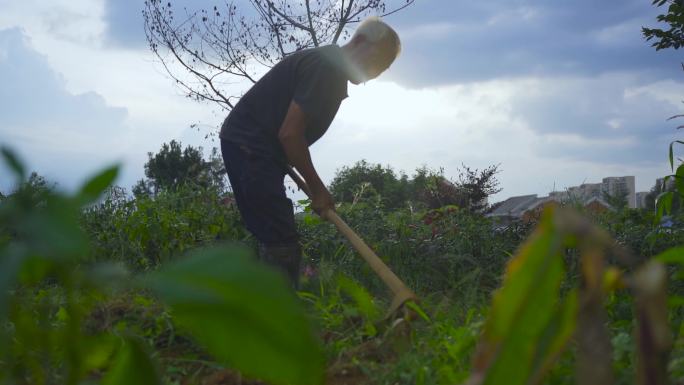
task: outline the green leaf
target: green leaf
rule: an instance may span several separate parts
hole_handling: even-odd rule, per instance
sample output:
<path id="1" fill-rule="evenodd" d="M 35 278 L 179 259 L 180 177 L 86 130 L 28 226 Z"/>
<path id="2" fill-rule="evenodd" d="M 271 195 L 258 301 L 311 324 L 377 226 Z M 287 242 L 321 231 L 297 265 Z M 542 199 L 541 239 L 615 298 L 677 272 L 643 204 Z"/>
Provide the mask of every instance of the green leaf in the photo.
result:
<path id="1" fill-rule="evenodd" d="M 667 301 L 668 307 L 674 308 L 677 307 L 684 307 L 684 297 L 680 296 L 669 296 Z"/>
<path id="2" fill-rule="evenodd" d="M 125 341 L 124 345 L 118 353 L 110 370 L 105 377 L 103 381 L 103 385 L 161 385 L 161 381 L 156 367 L 149 354 L 139 341 L 131 338 Z"/>
<path id="3" fill-rule="evenodd" d="M 85 203 L 88 203 L 94 201 L 111 185 L 118 175 L 119 170 L 119 166 L 113 166 L 106 169 L 88 180 L 82 187 L 79 194 Z"/>
<path id="4" fill-rule="evenodd" d="M 307 211 L 303 217 L 304 223 L 308 226 L 314 226 L 323 223 L 323 221 L 318 215 L 314 215 Z"/>
<path id="5" fill-rule="evenodd" d="M 381 314 L 375 303 L 373 302 L 373 298 L 364 288 L 354 281 L 344 276 L 340 276 L 338 279 L 338 284 L 342 291 L 349 295 L 354 301 L 362 315 L 368 320 L 372 321 L 378 318 Z"/>
<path id="6" fill-rule="evenodd" d="M 320 345 L 313 332 L 303 307 L 282 275 L 259 264 L 250 257 L 247 250 L 240 247 L 232 246 L 212 248 L 194 252 L 182 259 L 145 278 L 144 284 L 155 291 L 162 301 L 170 306 L 174 320 L 189 331 L 211 354 L 248 376 L 256 377 L 277 385 L 296 384 L 300 385 L 321 384 L 323 379 L 324 362 Z"/>
<path id="7" fill-rule="evenodd" d="M 88 241 L 79 224 L 79 209 L 73 200 L 60 196 L 55 195 L 48 197 L 44 210 L 34 210 L 25 215 L 17 226 L 26 238 L 28 245 L 38 254 L 43 257 L 54 257 L 62 259 L 76 258 L 85 254 L 89 246 Z"/>
<path id="8" fill-rule="evenodd" d="M 677 264 L 684 265 L 684 246 L 677 247 L 671 248 L 656 256 L 655 259 L 663 263 Z"/>
<path id="9" fill-rule="evenodd" d="M 672 170 L 674 170 L 674 150 L 673 148 L 675 143 L 684 144 L 684 141 L 678 140 L 674 140 L 676 141 L 672 141 L 669 146 L 669 160 L 671 167 Z M 677 116 L 680 117 L 681 115 Z"/>
<path id="10" fill-rule="evenodd" d="M 8 148 L 3 146 L 0 150 L 5 161 L 8 165 L 14 172 L 19 180 L 21 181 L 25 180 L 26 176 L 26 172 L 24 166 L 19 160 L 15 153 Z"/>
<path id="11" fill-rule="evenodd" d="M 495 294 L 489 316 L 486 322 L 478 354 L 476 358 L 474 375 L 484 377 L 483 384 L 500 384 L 517 385 L 530 384 L 534 378 L 537 382 L 567 341 L 574 327 L 572 317 L 576 308 L 576 300 L 571 296 L 566 299 L 564 305 L 559 304 L 559 289 L 564 273 L 561 250 L 562 242 L 561 235 L 553 224 L 550 210 L 545 215 L 535 233 L 521 248 L 513 259 L 509 262 L 503 285 Z"/>
<path id="12" fill-rule="evenodd" d="M 680 165 L 679 165 L 677 169 L 674 177 L 675 181 L 675 185 L 680 196 L 684 196 L 684 163 Z"/>
<path id="13" fill-rule="evenodd" d="M 113 334 L 111 333 L 88 336 L 84 336 L 82 341 L 84 350 L 87 351 L 87 355 L 84 357 L 83 368 L 85 372 L 97 369 L 105 369 L 110 366 L 110 362 L 116 351 L 121 349 L 117 349 L 121 344 L 121 339 Z"/>
<path id="14" fill-rule="evenodd" d="M 24 259 L 25 249 L 13 246 L 8 246 L 4 250 L 0 249 L 0 322 L 6 322 L 8 306 L 10 298 L 10 290 L 17 280 L 19 272 L 22 266 Z"/>
<path id="15" fill-rule="evenodd" d="M 67 322 L 70 318 L 70 317 L 66 309 L 62 306 L 60 306 L 59 309 L 55 315 L 56 320 L 63 323 Z"/>
<path id="16" fill-rule="evenodd" d="M 660 222 L 663 216 L 671 213 L 673 199 L 674 195 L 673 192 L 663 192 L 657 196 L 656 201 L 656 215 L 655 219 L 656 223 Z"/>
<path id="17" fill-rule="evenodd" d="M 578 301 L 578 294 L 577 289 L 573 289 L 566 297 L 558 310 L 554 312 L 553 317 L 547 325 L 545 330 L 541 337 L 537 346 L 537 351 L 535 355 L 534 372 L 533 378 L 539 380 L 551 367 L 554 362 L 561 353 L 574 333 L 577 323 Z"/>
<path id="18" fill-rule="evenodd" d="M 404 304 L 409 308 L 409 309 L 413 311 L 425 321 L 427 322 L 431 322 L 430 318 L 427 314 L 416 302 L 412 301 L 409 301 Z"/>

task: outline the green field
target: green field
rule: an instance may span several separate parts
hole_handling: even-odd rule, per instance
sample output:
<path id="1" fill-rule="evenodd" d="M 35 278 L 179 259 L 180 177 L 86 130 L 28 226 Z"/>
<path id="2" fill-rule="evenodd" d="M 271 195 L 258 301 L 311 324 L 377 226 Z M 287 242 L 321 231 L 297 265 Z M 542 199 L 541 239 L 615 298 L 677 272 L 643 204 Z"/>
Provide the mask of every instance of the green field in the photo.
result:
<path id="1" fill-rule="evenodd" d="M 334 384 L 655 384 L 678 383 L 684 379 L 684 339 L 681 334 L 684 287 L 680 267 L 684 260 L 684 217 L 674 209 L 665 226 L 654 211 L 624 208 L 595 215 L 569 206 L 548 209 L 537 222 L 501 225 L 477 211 L 453 206 L 431 209 L 419 201 L 388 206 L 388 200 L 376 189 L 339 204 L 338 212 L 422 299 L 401 314 L 387 318 L 390 293 L 333 227 L 305 209 L 297 215 L 305 256 L 301 290 L 295 294 L 281 276 L 255 261 L 255 242 L 244 228 L 224 188 L 212 183 L 188 183 L 132 196 L 111 185 L 118 169 L 104 170 L 73 194 L 64 194 L 36 175 L 28 177 L 20 162 L 6 149 L 5 160 L 16 171 L 18 188 L 0 200 L 0 384 L 257 384 Z"/>

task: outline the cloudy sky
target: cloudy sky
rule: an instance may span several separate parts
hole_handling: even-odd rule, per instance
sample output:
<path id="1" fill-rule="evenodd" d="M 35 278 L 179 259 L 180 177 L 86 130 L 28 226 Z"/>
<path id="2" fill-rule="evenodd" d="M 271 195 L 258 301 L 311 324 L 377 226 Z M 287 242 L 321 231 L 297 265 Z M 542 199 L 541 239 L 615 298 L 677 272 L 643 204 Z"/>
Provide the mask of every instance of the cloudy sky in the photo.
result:
<path id="1" fill-rule="evenodd" d="M 667 144 L 676 137 L 676 124 L 665 119 L 684 110 L 684 79 L 678 51 L 655 51 L 640 36 L 640 27 L 654 25 L 657 12 L 649 0 L 578 0 L 563 2 L 547 0 L 417 0 L 415 5 L 387 18 L 402 38 L 403 52 L 394 66 L 377 80 L 352 87 L 327 135 L 312 147 L 313 160 L 324 180 L 330 181 L 336 169 L 363 159 L 411 172 L 421 165 L 443 169 L 454 179 L 461 163 L 478 168 L 500 163 L 502 191 L 494 200 L 527 193 L 543 194 L 607 176 L 636 175 L 638 190 L 648 190 L 656 178 L 667 173 Z M 69 190 L 104 164 L 121 163 L 123 172 L 117 183 L 128 188 L 142 177 L 146 153 L 173 139 L 209 149 L 217 144 L 204 136 L 219 126 L 225 116 L 213 106 L 189 101 L 170 81 L 147 48 L 141 19 L 142 0 L 0 0 L 0 144 L 13 147 L 31 168 Z M 0 168 L 0 191 L 7 191 L 13 185 L 6 169 Z M 213 4 L 211 0 L 190 3 Z M 199 122 L 199 131 L 189 126 Z"/>

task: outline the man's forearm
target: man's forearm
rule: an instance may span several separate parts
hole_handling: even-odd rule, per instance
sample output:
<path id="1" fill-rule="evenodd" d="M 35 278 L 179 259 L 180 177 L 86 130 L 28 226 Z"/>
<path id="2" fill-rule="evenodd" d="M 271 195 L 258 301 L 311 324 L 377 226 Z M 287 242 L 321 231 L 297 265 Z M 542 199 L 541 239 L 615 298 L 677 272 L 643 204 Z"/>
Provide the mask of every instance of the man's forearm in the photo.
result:
<path id="1" fill-rule="evenodd" d="M 301 135 L 287 135 L 279 138 L 286 155 L 288 162 L 299 172 L 306 182 L 313 194 L 326 188 L 316 171 L 313 165 L 307 143 L 305 137 Z"/>

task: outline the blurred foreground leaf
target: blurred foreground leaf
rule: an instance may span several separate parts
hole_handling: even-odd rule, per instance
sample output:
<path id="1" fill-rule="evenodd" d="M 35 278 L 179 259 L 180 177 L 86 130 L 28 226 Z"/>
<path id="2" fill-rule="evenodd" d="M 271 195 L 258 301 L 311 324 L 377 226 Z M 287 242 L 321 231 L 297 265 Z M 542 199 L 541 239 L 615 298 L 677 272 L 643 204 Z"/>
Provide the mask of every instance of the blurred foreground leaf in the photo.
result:
<path id="1" fill-rule="evenodd" d="M 23 252 L 17 248 L 7 247 L 4 250 L 0 249 L 0 321 L 4 322 L 7 318 L 8 309 L 10 301 L 10 290 L 15 283 L 18 272 L 20 270 L 23 259 Z M 6 349 L 6 341 L 3 341 L 4 333 L 0 332 L 0 358 Z"/>
<path id="2" fill-rule="evenodd" d="M 83 199 L 84 203 L 90 203 L 98 199 L 101 194 L 113 183 L 117 176 L 119 170 L 118 166 L 113 166 L 104 170 L 85 182 L 80 191 L 80 197 Z"/>
<path id="3" fill-rule="evenodd" d="M 174 319 L 188 330 L 211 354 L 247 375 L 260 378 L 274 384 L 322 384 L 324 365 L 321 348 L 313 333 L 303 307 L 281 275 L 258 264 L 249 257 L 246 249 L 237 247 L 222 247 L 208 249 L 192 253 L 182 260 L 168 265 L 145 279 L 145 285 L 155 291 L 163 301 L 171 307 Z"/>
<path id="4" fill-rule="evenodd" d="M 521 248 L 517 254 L 509 263 L 502 288 L 495 294 L 492 306 L 474 362 L 475 370 L 469 383 L 520 385 L 538 383 L 567 343 L 575 328 L 577 308 L 577 299 L 576 292 L 567 295 L 563 301 L 559 300 L 559 289 L 564 273 L 563 262 L 561 256 L 562 237 L 554 227 L 551 215 L 547 212 L 535 233 Z"/>
<path id="5" fill-rule="evenodd" d="M 119 352 L 116 357 L 112 367 L 103 380 L 103 385 L 161 385 L 161 381 L 154 363 L 145 349 L 141 342 L 131 338 L 126 340 L 124 345 Z"/>
<path id="6" fill-rule="evenodd" d="M 675 174 L 674 177 L 676 189 L 680 196 L 684 196 L 684 163 L 683 163 L 678 166 Z"/>
<path id="7" fill-rule="evenodd" d="M 47 197 L 44 208 L 29 209 L 19 218 L 15 226 L 20 235 L 37 253 L 43 257 L 62 259 L 72 259 L 86 254 L 89 246 L 88 241 L 78 223 L 79 207 L 73 200 L 57 195 Z"/>
<path id="8" fill-rule="evenodd" d="M 653 258 L 663 263 L 679 264 L 684 265 L 684 246 L 679 246 L 681 247 L 677 247 L 669 249 Z"/>
<path id="9" fill-rule="evenodd" d="M 15 153 L 6 147 L 1 147 L 0 151 L 5 161 L 10 168 L 16 175 L 18 180 L 21 181 L 25 180 L 26 174 L 25 169 L 23 165 L 19 160 Z"/>
<path id="10" fill-rule="evenodd" d="M 638 326 L 635 331 L 637 344 L 637 356 L 638 360 L 637 373 L 637 383 L 644 385 L 664 385 L 668 383 L 667 368 L 668 358 L 672 345 L 672 333 L 670 329 L 668 320 L 667 291 L 667 274 L 664 265 L 656 261 L 651 261 L 637 271 L 633 278 L 632 288 L 635 294 L 635 310 Z"/>
<path id="11" fill-rule="evenodd" d="M 671 214 L 674 195 L 674 193 L 670 191 L 668 192 L 664 192 L 658 195 L 656 199 L 656 218 L 655 216 L 656 223 L 660 222 L 663 216 Z"/>

